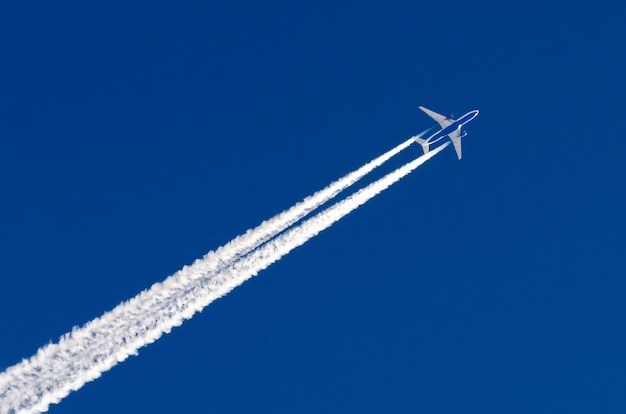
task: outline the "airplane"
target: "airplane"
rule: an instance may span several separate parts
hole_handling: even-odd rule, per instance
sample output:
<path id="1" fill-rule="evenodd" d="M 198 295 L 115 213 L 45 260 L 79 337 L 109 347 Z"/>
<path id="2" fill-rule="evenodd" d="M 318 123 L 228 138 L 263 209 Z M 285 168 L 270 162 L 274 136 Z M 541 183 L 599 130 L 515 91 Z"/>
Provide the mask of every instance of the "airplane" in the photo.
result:
<path id="1" fill-rule="evenodd" d="M 428 109 L 420 105 L 419 108 L 440 124 L 441 129 L 426 139 L 423 139 L 417 136 L 413 137 L 423 148 L 425 154 L 429 151 L 431 145 L 446 138 L 447 135 L 451 140 L 454 146 L 459 161 L 462 157 L 461 144 L 461 139 L 467 135 L 467 131 L 462 133 L 462 127 L 471 121 L 479 114 L 479 110 L 472 110 L 456 120 L 444 116 Z"/>

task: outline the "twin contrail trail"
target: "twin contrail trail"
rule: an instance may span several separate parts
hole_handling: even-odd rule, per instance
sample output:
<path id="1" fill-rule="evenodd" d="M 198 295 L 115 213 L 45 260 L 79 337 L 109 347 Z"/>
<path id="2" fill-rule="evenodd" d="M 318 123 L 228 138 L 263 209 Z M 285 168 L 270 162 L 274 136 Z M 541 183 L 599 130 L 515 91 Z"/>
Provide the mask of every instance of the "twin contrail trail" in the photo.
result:
<path id="1" fill-rule="evenodd" d="M 104 372 L 125 359 L 194 315 L 216 299 L 221 297 L 343 217 L 406 175 L 445 148 L 446 144 L 408 163 L 348 197 L 295 226 L 302 219 L 414 142 L 410 139 L 292 207 L 212 252 L 147 290 L 103 315 L 61 337 L 58 343 L 46 345 L 30 358 L 0 373 L 0 414 L 45 412 L 50 404 L 57 403 L 72 391 L 97 378 Z"/>

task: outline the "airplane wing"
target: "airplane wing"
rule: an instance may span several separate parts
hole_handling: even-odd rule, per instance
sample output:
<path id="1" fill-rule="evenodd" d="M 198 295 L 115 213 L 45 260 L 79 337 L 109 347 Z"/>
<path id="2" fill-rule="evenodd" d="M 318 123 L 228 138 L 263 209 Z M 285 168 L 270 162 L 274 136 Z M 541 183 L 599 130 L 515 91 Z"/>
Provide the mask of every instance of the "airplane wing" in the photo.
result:
<path id="1" fill-rule="evenodd" d="M 451 133 L 449 134 L 448 135 L 452 141 L 455 150 L 457 154 L 459 161 L 462 157 L 461 142 L 461 138 L 460 131 L 461 133 L 461 128 L 459 127 Z"/>
<path id="2" fill-rule="evenodd" d="M 450 125 L 454 120 L 451 120 L 444 116 L 428 109 L 422 106 L 419 106 L 419 108 L 436 121 L 440 124 L 441 128 L 444 128 Z"/>

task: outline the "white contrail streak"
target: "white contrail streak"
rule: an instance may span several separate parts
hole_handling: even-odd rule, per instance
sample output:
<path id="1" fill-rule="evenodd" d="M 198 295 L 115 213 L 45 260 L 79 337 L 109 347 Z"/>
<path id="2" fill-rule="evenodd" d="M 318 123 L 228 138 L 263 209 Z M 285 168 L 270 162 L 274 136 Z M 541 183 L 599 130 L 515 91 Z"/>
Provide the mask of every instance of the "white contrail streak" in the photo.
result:
<path id="1" fill-rule="evenodd" d="M 401 178 L 446 147 L 436 149 L 388 175 L 283 234 L 258 247 L 262 243 L 270 237 L 271 229 L 275 228 L 275 218 L 260 225 L 268 231 L 255 236 L 248 233 L 240 238 L 247 240 L 243 248 L 230 243 L 222 249 L 226 256 L 217 255 L 213 260 L 199 260 L 146 291 L 102 316 L 62 337 L 58 343 L 45 346 L 32 357 L 0 374 L 0 413 L 31 413 L 47 411 L 49 404 L 58 402 L 70 392 L 79 388 L 87 382 L 99 377 L 102 373 L 177 326 L 210 303 L 265 268 Z M 234 259 L 229 262 L 224 257 Z"/>
<path id="2" fill-rule="evenodd" d="M 194 264 L 195 268 L 200 269 L 202 273 L 181 271 L 176 284 L 173 277 L 166 280 L 162 285 L 158 284 L 148 291 L 144 291 L 128 302 L 120 305 L 113 310 L 94 320 L 81 329 L 74 328 L 71 334 L 66 334 L 58 343 L 42 347 L 34 357 L 12 367 L 0 375 L 0 409 L 4 400 L 11 396 L 8 390 L 27 389 L 25 383 L 29 384 L 32 395 L 28 398 L 34 401 L 40 398 L 42 407 L 57 401 L 87 381 L 100 375 L 82 377 L 68 382 L 56 391 L 50 392 L 57 387 L 40 371 L 36 376 L 31 376 L 32 369 L 31 365 L 37 361 L 58 360 L 60 355 L 70 350 L 80 349 L 73 344 L 81 340 L 88 342 L 94 348 L 102 349 L 111 337 L 122 338 L 122 342 L 126 344 L 130 337 L 136 337 L 140 341 L 141 330 L 134 326 L 133 320 L 137 318 L 152 318 L 154 303 L 159 304 L 173 295 L 168 290 L 169 285 L 175 285 L 178 292 L 200 275 L 207 277 L 229 263 L 253 250 L 282 231 L 291 226 L 400 152 L 415 142 L 411 138 L 361 167 L 298 203 L 291 208 L 243 234 L 215 251 L 210 252 Z M 97 373 L 108 369 L 116 363 L 105 365 L 98 363 L 92 371 Z M 110 329 L 113 335 L 104 334 L 105 329 Z M 55 372 L 51 369 L 47 376 L 56 376 Z M 128 355 L 118 356 L 118 361 L 125 359 Z M 109 344 L 117 345 L 116 340 Z M 71 358 L 79 357 L 76 353 Z M 40 389 L 33 393 L 32 389 Z M 62 381 L 53 381 L 57 384 Z M 0 414 L 5 414 L 3 409 Z"/>
<path id="3" fill-rule="evenodd" d="M 251 229 L 214 251 L 210 252 L 202 258 L 198 260 L 215 262 L 217 266 L 225 264 L 236 258 L 246 254 L 300 220 L 319 207 L 324 204 L 368 174 L 405 149 L 415 142 L 413 137 L 376 158 L 354 171 L 339 179 L 323 189 L 306 198 L 289 209 L 265 221 L 255 228 Z M 426 130 L 416 136 L 420 137 L 430 130 Z"/>
<path id="4" fill-rule="evenodd" d="M 202 266 L 203 274 L 207 274 L 222 267 L 253 250 L 265 242 L 294 224 L 359 180 L 412 144 L 415 141 L 411 138 L 352 172 L 332 183 L 325 188 L 306 198 L 289 209 L 262 223 L 258 226 L 237 237 L 225 245 L 197 260 L 195 265 Z M 123 317 L 117 308 L 99 318 L 100 322 L 107 323 L 116 317 Z M 10 375 L 0 375 L 0 400 L 9 382 L 13 380 Z M 13 375 L 20 376 L 17 366 L 9 369 Z M 139 301 L 143 293 L 134 299 Z M 193 281 L 193 273 L 188 280 Z M 23 363 L 20 368 L 24 368 L 27 364 Z M 172 283 L 168 280 L 165 284 Z"/>

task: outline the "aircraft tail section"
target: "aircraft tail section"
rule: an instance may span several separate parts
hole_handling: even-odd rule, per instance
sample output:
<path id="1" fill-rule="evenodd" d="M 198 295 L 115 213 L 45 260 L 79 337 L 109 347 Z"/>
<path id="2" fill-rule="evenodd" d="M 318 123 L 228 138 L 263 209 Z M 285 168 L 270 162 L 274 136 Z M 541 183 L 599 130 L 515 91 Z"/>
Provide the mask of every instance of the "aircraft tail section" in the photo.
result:
<path id="1" fill-rule="evenodd" d="M 418 136 L 414 136 L 413 139 L 422 146 L 423 150 L 424 150 L 424 154 L 428 153 L 429 149 L 429 145 L 428 141 L 423 139 Z"/>

